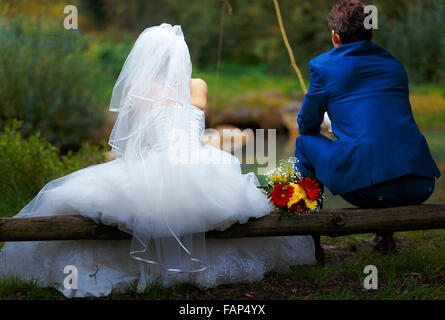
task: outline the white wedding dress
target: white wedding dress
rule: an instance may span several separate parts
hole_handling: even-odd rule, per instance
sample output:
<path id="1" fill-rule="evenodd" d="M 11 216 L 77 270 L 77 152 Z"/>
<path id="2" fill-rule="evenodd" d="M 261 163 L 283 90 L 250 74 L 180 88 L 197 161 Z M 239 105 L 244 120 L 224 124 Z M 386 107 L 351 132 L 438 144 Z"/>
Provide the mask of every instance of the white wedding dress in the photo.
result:
<path id="1" fill-rule="evenodd" d="M 211 287 L 225 283 L 258 281 L 270 270 L 287 270 L 292 265 L 313 263 L 315 259 L 313 239 L 309 236 L 299 236 L 235 239 L 205 239 L 204 232 L 211 230 L 223 230 L 237 222 L 244 223 L 250 218 L 258 218 L 271 212 L 268 200 L 258 188 L 258 181 L 253 173 L 242 175 L 237 157 L 201 142 L 205 121 L 204 112 L 190 104 L 190 59 L 180 27 L 163 24 L 144 31 L 138 39 L 124 66 L 114 89 L 110 109 L 120 113 L 110 138 L 110 144 L 118 155 L 116 160 L 86 168 L 50 182 L 37 195 L 16 217 L 28 217 L 73 214 L 79 214 L 104 224 L 115 226 L 132 235 L 132 240 L 99 241 L 95 240 L 65 241 L 9 242 L 0 251 L 0 276 L 14 275 L 27 280 L 37 279 L 41 285 L 55 287 L 68 297 L 103 296 L 110 294 L 112 290 L 124 290 L 126 286 L 136 283 L 141 290 L 152 282 L 160 281 L 167 286 L 183 282 L 195 284 L 201 287 Z M 65 266 L 76 266 L 78 275 L 77 290 L 64 287 Z"/>

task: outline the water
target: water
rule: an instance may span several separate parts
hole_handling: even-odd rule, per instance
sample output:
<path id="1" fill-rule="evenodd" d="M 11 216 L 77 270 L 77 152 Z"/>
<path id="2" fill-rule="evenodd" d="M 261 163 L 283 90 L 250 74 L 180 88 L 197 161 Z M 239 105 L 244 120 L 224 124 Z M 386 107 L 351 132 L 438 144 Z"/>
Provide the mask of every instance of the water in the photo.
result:
<path id="1" fill-rule="evenodd" d="M 436 182 L 435 190 L 431 197 L 425 203 L 445 202 L 445 131 L 433 130 L 425 130 L 427 131 L 422 131 L 427 141 L 434 159 L 439 167 L 442 175 Z M 281 159 L 287 159 L 293 155 L 295 146 L 295 138 L 290 138 L 286 135 L 277 136 L 277 161 Z M 325 193 L 326 199 L 324 203 L 324 208 L 328 209 L 353 207 L 339 196 L 333 196 L 327 189 Z M 243 173 L 251 171 L 256 172 L 257 165 L 249 165 L 243 164 L 242 169 Z M 261 183 L 265 183 L 265 176 L 258 176 Z"/>

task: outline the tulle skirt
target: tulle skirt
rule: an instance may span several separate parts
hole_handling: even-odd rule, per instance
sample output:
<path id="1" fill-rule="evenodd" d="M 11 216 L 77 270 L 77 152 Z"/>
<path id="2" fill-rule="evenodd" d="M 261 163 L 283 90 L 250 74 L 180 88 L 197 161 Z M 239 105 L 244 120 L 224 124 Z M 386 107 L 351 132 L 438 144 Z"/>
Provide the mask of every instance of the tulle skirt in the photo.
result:
<path id="1" fill-rule="evenodd" d="M 311 236 L 289 236 L 287 237 L 276 237 L 220 240 L 211 238 L 206 241 L 207 267 L 204 271 L 191 273 L 166 273 L 154 265 L 133 259 L 127 254 L 131 247 L 131 241 L 126 240 L 100 241 L 94 240 L 72 241 L 26 242 L 7 242 L 0 253 L 0 276 L 17 276 L 25 280 L 37 280 L 39 285 L 53 287 L 57 289 L 67 297 L 94 297 L 107 296 L 112 292 L 123 292 L 130 287 L 142 292 L 149 284 L 160 283 L 166 287 L 188 282 L 201 288 L 210 288 L 222 284 L 249 283 L 261 280 L 268 271 L 288 272 L 291 266 L 315 263 L 313 242 Z M 71 273 L 65 272 L 65 266 L 76 266 L 78 276 L 77 289 L 66 288 L 64 282 Z"/>
<path id="2" fill-rule="evenodd" d="M 241 175 L 239 162 L 231 155 L 209 146 L 202 146 L 194 151 L 201 156 L 196 164 L 173 164 L 168 161 L 164 152 L 153 150 L 142 157 L 143 161 L 120 158 L 110 162 L 89 167 L 50 182 L 40 192 L 16 217 L 45 216 L 69 214 L 80 214 L 99 223 L 115 226 L 133 235 L 133 241 L 63 241 L 6 243 L 0 254 L 0 275 L 14 274 L 25 279 L 38 279 L 42 285 L 55 286 L 68 297 L 97 296 L 108 295 L 112 289 L 118 290 L 135 281 L 140 289 L 155 281 L 162 281 L 165 286 L 185 281 L 204 287 L 215 286 L 222 283 L 249 282 L 261 279 L 267 270 L 284 270 L 292 265 L 314 263 L 314 244 L 310 236 L 278 237 L 221 240 L 205 239 L 204 232 L 211 230 L 224 230 L 235 222 L 244 223 L 250 218 L 258 218 L 271 212 L 268 200 L 258 188 L 258 181 L 253 173 Z M 68 265 L 74 265 L 78 271 L 78 289 L 66 289 L 63 282 L 66 276 L 63 269 Z"/>

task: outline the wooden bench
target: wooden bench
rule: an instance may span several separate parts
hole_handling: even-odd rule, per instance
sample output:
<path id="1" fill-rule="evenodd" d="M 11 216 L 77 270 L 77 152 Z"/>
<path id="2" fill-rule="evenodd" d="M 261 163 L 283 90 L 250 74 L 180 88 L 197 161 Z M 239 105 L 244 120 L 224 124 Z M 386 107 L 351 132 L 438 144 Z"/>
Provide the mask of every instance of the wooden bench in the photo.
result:
<path id="1" fill-rule="evenodd" d="M 365 233 L 382 233 L 445 228 L 445 203 L 375 209 L 324 209 L 317 213 L 283 217 L 273 214 L 268 215 L 258 219 L 252 219 L 244 224 L 235 224 L 224 231 L 212 231 L 205 233 L 208 238 L 236 238 L 279 236 L 300 235 L 312 235 L 316 244 L 316 254 L 318 262 L 323 262 L 324 255 L 320 242 L 320 235 L 335 237 L 345 235 Z M 131 235 L 123 232 L 114 227 L 97 224 L 90 219 L 77 215 L 22 218 L 0 218 L 0 241 L 34 241 L 57 240 L 110 240 L 131 239 Z"/>

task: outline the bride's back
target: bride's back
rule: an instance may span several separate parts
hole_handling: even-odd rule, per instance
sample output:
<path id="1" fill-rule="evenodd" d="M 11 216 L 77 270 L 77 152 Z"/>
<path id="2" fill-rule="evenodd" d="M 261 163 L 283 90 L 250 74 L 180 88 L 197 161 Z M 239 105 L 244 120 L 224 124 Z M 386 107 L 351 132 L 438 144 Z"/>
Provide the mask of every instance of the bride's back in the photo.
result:
<path id="1" fill-rule="evenodd" d="M 149 110 L 145 115 L 141 115 L 141 121 L 146 122 L 143 143 L 151 151 L 165 151 L 168 147 L 172 147 L 178 148 L 198 146 L 200 143 L 200 139 L 205 127 L 205 123 L 204 112 L 195 106 L 188 104 L 180 104 L 176 105 L 170 105 L 160 106 Z"/>

